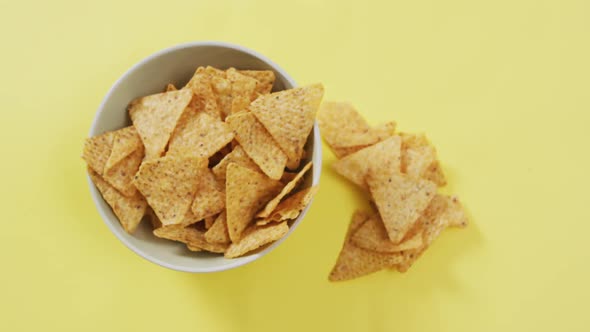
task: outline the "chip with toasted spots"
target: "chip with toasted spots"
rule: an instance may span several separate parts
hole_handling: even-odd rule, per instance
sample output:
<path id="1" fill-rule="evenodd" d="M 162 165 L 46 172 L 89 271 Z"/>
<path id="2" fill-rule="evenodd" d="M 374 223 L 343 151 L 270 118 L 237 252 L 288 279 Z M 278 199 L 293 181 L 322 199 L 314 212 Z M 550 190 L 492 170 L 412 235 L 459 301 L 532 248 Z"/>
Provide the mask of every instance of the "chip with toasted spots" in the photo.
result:
<path id="1" fill-rule="evenodd" d="M 105 167 L 112 150 L 113 145 L 114 133 L 112 132 L 107 132 L 100 135 L 85 139 L 83 154 L 82 158 L 86 161 L 87 165 L 95 171 L 98 175 L 103 175 Z"/>
<path id="2" fill-rule="evenodd" d="M 205 232 L 193 226 L 185 227 L 181 225 L 170 225 L 158 228 L 153 231 L 154 235 L 161 238 L 181 242 L 186 244 L 189 250 L 194 251 L 200 251 L 205 250 L 210 252 L 219 253 L 225 252 L 228 244 L 212 243 L 207 242 L 205 238 Z"/>
<path id="3" fill-rule="evenodd" d="M 376 143 L 378 139 L 362 116 L 358 113 L 350 103 L 342 102 L 323 102 L 318 114 L 318 122 L 323 137 L 327 144 L 332 147 L 343 147 L 366 146 Z"/>
<path id="4" fill-rule="evenodd" d="M 352 242 L 355 246 L 377 252 L 390 253 L 419 248 L 422 244 L 422 234 L 420 233 L 414 234 L 413 236 L 404 238 L 399 244 L 394 244 L 390 239 L 381 219 L 377 215 L 373 215 L 356 231 L 352 237 Z"/>
<path id="5" fill-rule="evenodd" d="M 242 147 L 238 145 L 228 154 L 215 166 L 212 169 L 213 172 L 218 179 L 225 180 L 227 167 L 231 162 L 236 163 L 244 167 L 246 167 L 255 171 L 261 172 L 260 168 L 256 164 L 246 153 Z"/>
<path id="6" fill-rule="evenodd" d="M 195 197 L 191 207 L 193 213 L 199 220 L 219 214 L 225 207 L 225 189 L 217 180 L 210 169 L 203 169 L 199 174 L 197 187 Z"/>
<path id="7" fill-rule="evenodd" d="M 318 187 L 314 186 L 315 187 L 309 187 L 298 192 L 289 197 L 279 204 L 269 217 L 257 221 L 257 225 L 264 225 L 274 221 L 275 222 L 296 219 L 304 208 L 309 205 L 314 195 L 317 193 Z"/>
<path id="8" fill-rule="evenodd" d="M 274 83 L 275 79 L 275 75 L 273 71 L 269 70 L 240 70 L 239 72 L 243 75 L 248 76 L 253 78 L 257 81 L 257 85 L 255 91 L 257 93 L 262 95 L 269 94 L 272 90 Z"/>
<path id="9" fill-rule="evenodd" d="M 111 168 L 131 154 L 140 149 L 143 149 L 143 145 L 137 131 L 133 125 L 113 132 L 113 142 L 109 157 L 104 166 L 104 173 L 108 173 Z"/>
<path id="10" fill-rule="evenodd" d="M 415 134 L 401 133 L 402 141 L 402 157 L 401 168 L 404 173 L 416 178 L 421 178 L 435 182 L 438 186 L 442 186 L 446 185 L 446 180 L 443 172 L 437 157 L 436 149 L 430 143 L 424 134 Z"/>
<path id="11" fill-rule="evenodd" d="M 133 182 L 134 177 L 139 168 L 144 156 L 143 146 L 140 146 L 137 150 L 129 155 L 109 169 L 105 171 L 103 178 L 111 185 L 126 196 L 134 196 L 137 191 Z"/>
<path id="12" fill-rule="evenodd" d="M 166 85 L 165 92 L 176 91 L 178 90 L 174 84 L 170 83 Z"/>
<path id="13" fill-rule="evenodd" d="M 231 109 L 230 114 L 234 114 L 246 110 L 250 104 L 252 100 L 254 100 L 256 96 L 255 92 L 257 85 L 256 79 L 242 74 L 234 68 L 229 68 L 226 72 L 227 79 L 230 81 L 231 87 Z"/>
<path id="14" fill-rule="evenodd" d="M 225 258 L 232 258 L 239 257 L 262 246 L 275 241 L 281 238 L 289 232 L 289 228 L 286 222 L 282 222 L 282 223 L 264 226 L 253 226 L 245 231 L 241 239 L 237 243 L 235 242 L 230 245 L 225 253 Z"/>
<path id="15" fill-rule="evenodd" d="M 221 119 L 221 113 L 218 102 L 218 99 L 213 89 L 212 84 L 212 78 L 210 74 L 206 73 L 204 67 L 199 67 L 191 79 L 186 85 L 183 89 L 190 89 L 195 95 L 201 97 L 204 103 L 203 111 L 212 117 L 217 119 Z"/>
<path id="16" fill-rule="evenodd" d="M 226 212 L 224 211 L 219 214 L 205 234 L 205 238 L 207 242 L 214 243 L 221 243 L 223 244 L 228 243 L 231 241 L 228 230 L 227 223 Z"/>
<path id="17" fill-rule="evenodd" d="M 304 175 L 312 166 L 312 162 L 308 162 L 303 168 L 295 177 L 295 178 L 286 184 L 283 188 L 279 194 L 266 204 L 265 208 L 256 215 L 257 217 L 262 218 L 268 217 L 275 209 L 283 198 L 287 195 L 297 186 Z"/>

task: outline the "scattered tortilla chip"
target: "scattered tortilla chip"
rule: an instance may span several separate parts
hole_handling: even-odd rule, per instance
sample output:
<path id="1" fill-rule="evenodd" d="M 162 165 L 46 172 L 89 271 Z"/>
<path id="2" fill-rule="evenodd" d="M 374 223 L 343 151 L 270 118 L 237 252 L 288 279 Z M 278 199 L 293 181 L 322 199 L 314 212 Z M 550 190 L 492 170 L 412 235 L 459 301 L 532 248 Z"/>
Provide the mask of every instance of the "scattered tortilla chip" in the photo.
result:
<path id="1" fill-rule="evenodd" d="M 257 225 L 264 225 L 274 221 L 275 222 L 296 219 L 304 208 L 309 205 L 313 197 L 317 192 L 319 186 L 314 186 L 302 190 L 289 197 L 278 205 L 277 207 L 268 218 L 257 221 Z"/>
<path id="2" fill-rule="evenodd" d="M 203 169 L 199 174 L 198 183 L 194 200 L 192 204 L 191 209 L 194 214 L 199 220 L 216 215 L 222 211 L 225 207 L 225 197 L 224 188 L 220 186 L 210 169 Z"/>
<path id="3" fill-rule="evenodd" d="M 436 149 L 432 146 L 424 134 L 414 134 L 402 133 L 402 161 L 401 166 L 403 172 L 415 178 L 423 178 L 435 182 L 438 186 L 442 186 L 446 185 L 446 181 L 438 160 L 437 159 Z"/>
<path id="4" fill-rule="evenodd" d="M 233 140 L 234 135 L 229 126 L 220 120 L 212 117 L 206 113 L 195 110 L 196 111 L 185 112 L 187 116 L 183 116 L 170 140 L 167 156 L 175 156 L 192 157 L 209 158 L 226 145 Z"/>
<path id="5" fill-rule="evenodd" d="M 422 234 L 418 233 L 409 238 L 404 239 L 401 243 L 395 244 L 391 242 L 382 221 L 379 217 L 374 215 L 369 218 L 354 234 L 351 239 L 353 244 L 357 247 L 377 252 L 388 253 L 400 252 L 405 250 L 416 249 L 422 246 Z"/>
<path id="6" fill-rule="evenodd" d="M 143 194 L 163 225 L 170 225 L 182 223 L 186 214 L 190 207 L 195 195 L 198 185 L 198 177 L 203 170 L 207 165 L 207 160 L 199 158 L 184 158 L 165 157 L 154 160 L 143 162 L 135 178 L 134 182 L 138 190 Z"/>
<path id="7" fill-rule="evenodd" d="M 318 115 L 318 123 L 323 137 L 327 144 L 333 147 L 351 147 L 365 145 L 371 145 L 377 142 L 378 138 L 376 134 L 372 132 L 370 127 L 358 112 L 354 108 L 350 103 L 342 102 L 323 102 Z"/>
<path id="8" fill-rule="evenodd" d="M 88 172 L 92 180 L 109 206 L 111 206 L 112 210 L 127 233 L 133 233 L 141 221 L 145 213 L 147 206 L 145 199 L 138 193 L 131 197 L 127 197 L 123 195 L 101 178 L 99 174 L 89 167 L 88 168 Z"/>
<path id="9" fill-rule="evenodd" d="M 178 90 L 174 84 L 170 83 L 166 85 L 165 92 L 176 91 Z"/>
<path id="10" fill-rule="evenodd" d="M 278 195 L 268 202 L 263 210 L 259 212 L 256 216 L 260 218 L 265 218 L 269 216 L 276 208 L 279 204 L 282 199 L 291 192 L 300 181 L 303 177 L 306 172 L 312 167 L 312 163 L 311 161 L 305 165 L 302 170 L 298 173 L 294 179 L 286 184 Z"/>
<path id="11" fill-rule="evenodd" d="M 142 145 L 136 151 L 126 157 L 108 170 L 106 170 L 103 178 L 112 186 L 126 196 L 130 197 L 135 195 L 136 191 L 135 185 L 133 183 L 134 176 L 139 169 L 139 167 L 144 157 L 144 151 Z"/>
<path id="12" fill-rule="evenodd" d="M 257 80 L 257 84 L 255 92 L 261 95 L 269 94 L 272 90 L 274 83 L 275 79 L 275 75 L 273 71 L 269 70 L 240 70 L 239 72 L 243 75 L 251 77 Z"/>
<path id="13" fill-rule="evenodd" d="M 233 242 L 238 242 L 241 237 L 242 233 L 251 222 L 256 212 L 281 190 L 282 185 L 279 181 L 273 180 L 262 174 L 239 165 L 235 163 L 230 163 L 227 168 L 226 181 L 226 199 L 227 221 L 230 237 Z"/>
<path id="14" fill-rule="evenodd" d="M 383 168 L 390 170 L 400 171 L 401 140 L 400 136 L 393 136 L 385 140 L 356 152 L 336 161 L 332 165 L 335 171 L 363 189 L 369 190 L 365 179 L 371 165 L 375 165 L 376 167 Z"/>
<path id="15" fill-rule="evenodd" d="M 324 93 L 324 89 L 321 83 L 292 89 L 261 96 L 250 105 L 250 110 L 268 131 L 288 157 L 287 167 L 292 170 L 298 168 L 303 148 L 312 129 L 316 113 L 318 109 Z"/>
<path id="16" fill-rule="evenodd" d="M 221 180 L 225 180 L 226 176 L 226 171 L 228 164 L 233 162 L 258 172 L 261 172 L 260 168 L 256 164 L 246 153 L 241 146 L 238 145 L 228 154 L 215 166 L 211 169 L 217 178 Z"/>
<path id="17" fill-rule="evenodd" d="M 400 263 L 402 259 L 400 255 L 379 253 L 356 247 L 350 241 L 352 234 L 362 226 L 370 216 L 369 214 L 361 211 L 356 211 L 351 220 L 343 246 L 336 263 L 329 276 L 329 281 L 340 281 L 349 280 L 378 271 L 384 268 L 395 266 Z"/>
<path id="18" fill-rule="evenodd" d="M 369 146 L 370 145 L 361 145 L 363 146 L 345 147 L 335 147 L 329 146 L 336 157 L 336 158 L 340 159 L 354 153 L 363 149 Z"/>
<path id="19" fill-rule="evenodd" d="M 129 113 L 132 121 L 139 134 L 145 148 L 146 160 L 152 160 L 161 156 L 173 132 L 180 117 L 190 102 L 193 96 L 192 90 L 183 90 L 161 93 L 140 98 L 132 102 L 129 107 Z"/>
<path id="20" fill-rule="evenodd" d="M 458 196 L 444 196 L 447 201 L 447 208 L 441 218 L 443 218 L 443 222 L 450 227 L 454 227 L 465 228 L 468 224 L 468 219 L 463 207 L 459 200 Z"/>
<path id="21" fill-rule="evenodd" d="M 218 101 L 217 97 L 213 90 L 212 83 L 211 75 L 205 72 L 205 68 L 199 67 L 191 79 L 184 88 L 192 90 L 194 94 L 202 98 L 204 103 L 203 111 L 212 117 L 216 119 L 221 119 L 221 112 L 219 108 Z"/>
<path id="22" fill-rule="evenodd" d="M 287 159 L 286 155 L 279 147 L 268 132 L 252 113 L 246 112 L 242 112 L 228 117 L 226 121 L 235 133 L 235 137 L 246 153 L 260 168 L 263 172 L 271 178 L 276 180 L 280 179 L 284 170 Z"/>
<path id="23" fill-rule="evenodd" d="M 85 140 L 84 148 L 82 157 L 86 162 L 90 168 L 91 168 L 97 173 L 102 176 L 104 172 L 104 168 L 111 153 L 113 145 L 114 133 L 112 132 L 107 132 L 100 135 L 89 138 Z"/>
<path id="24" fill-rule="evenodd" d="M 234 68 L 229 68 L 226 72 L 227 79 L 230 81 L 232 88 L 232 99 L 231 110 L 230 114 L 234 114 L 243 111 L 245 111 L 252 101 L 256 96 L 255 92 L 257 85 L 256 79 L 250 77 L 242 74 Z"/>
<path id="25" fill-rule="evenodd" d="M 282 222 L 282 223 L 265 226 L 253 226 L 245 231 L 240 241 L 230 245 L 225 253 L 225 258 L 233 258 L 241 256 L 264 245 L 275 241 L 281 238 L 288 233 L 289 228 L 286 222 Z"/>
<path id="26" fill-rule="evenodd" d="M 375 203 L 378 209 L 390 239 L 394 243 L 399 243 L 414 224 L 424 210 L 428 205 L 436 193 L 436 185 L 432 182 L 420 179 L 413 179 L 403 174 L 398 173 L 398 170 L 386 168 L 382 169 L 376 168 L 371 168 L 368 173 L 366 179 Z"/>
<path id="27" fill-rule="evenodd" d="M 428 168 L 423 175 L 423 178 L 427 180 L 431 181 L 435 183 L 440 187 L 444 186 L 448 183 L 447 182 L 440 163 L 437 159 L 436 161 L 431 164 Z"/>
<path id="28" fill-rule="evenodd" d="M 192 226 L 184 227 L 180 225 L 170 225 L 168 226 L 161 227 L 153 231 L 155 236 L 162 238 L 185 243 L 190 251 L 198 251 L 205 250 L 216 253 L 221 253 L 225 252 L 227 248 L 227 244 L 211 243 L 207 242 L 205 238 L 204 232 Z"/>
<path id="29" fill-rule="evenodd" d="M 129 126 L 114 132 L 112 149 L 104 167 L 104 174 L 108 173 L 111 168 L 131 154 L 139 149 L 143 149 L 143 145 L 137 131 L 134 126 Z"/>
<path id="30" fill-rule="evenodd" d="M 229 236 L 228 228 L 227 223 L 226 213 L 224 210 L 215 220 L 212 225 L 205 234 L 205 238 L 207 242 L 214 243 L 218 243 L 225 244 L 230 242 L 231 240 Z"/>

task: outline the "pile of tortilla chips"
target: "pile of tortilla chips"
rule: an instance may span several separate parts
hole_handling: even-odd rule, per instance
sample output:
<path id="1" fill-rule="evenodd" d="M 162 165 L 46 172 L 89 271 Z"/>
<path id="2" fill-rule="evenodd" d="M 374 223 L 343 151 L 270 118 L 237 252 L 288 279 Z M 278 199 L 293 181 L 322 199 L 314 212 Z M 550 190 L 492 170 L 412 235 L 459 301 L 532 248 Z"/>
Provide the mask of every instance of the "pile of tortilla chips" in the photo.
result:
<path id="1" fill-rule="evenodd" d="M 318 114 L 318 120 L 323 138 L 339 159 L 332 165 L 335 171 L 356 185 L 368 194 L 377 211 L 356 211 L 349 226 L 342 250 L 328 278 L 332 281 L 348 280 L 372 273 L 385 268 L 393 268 L 404 273 L 430 245 L 446 227 L 466 227 L 467 218 L 457 197 L 450 197 L 437 193 L 437 188 L 445 185 L 446 181 L 434 148 L 423 134 L 396 133 L 396 122 L 390 122 L 377 127 L 370 127 L 356 110 L 349 103 L 324 102 Z"/>
<path id="2" fill-rule="evenodd" d="M 310 134 L 323 94 L 323 86 L 318 84 L 271 93 L 275 78 L 273 71 L 237 70 L 233 68 L 222 70 L 211 67 L 199 67 L 184 88 L 180 89 L 169 83 L 164 92 L 139 98 L 130 103 L 128 110 L 132 126 L 86 139 L 82 158 L 87 162 L 90 177 L 127 232 L 132 233 L 144 218 L 149 220 L 157 237 L 182 242 L 189 250 L 222 253 L 228 258 L 238 257 L 280 239 L 288 232 L 290 224 L 309 203 L 316 191 L 317 187 L 299 188 L 311 167 L 311 162 L 301 163 L 306 158 L 305 145 Z"/>

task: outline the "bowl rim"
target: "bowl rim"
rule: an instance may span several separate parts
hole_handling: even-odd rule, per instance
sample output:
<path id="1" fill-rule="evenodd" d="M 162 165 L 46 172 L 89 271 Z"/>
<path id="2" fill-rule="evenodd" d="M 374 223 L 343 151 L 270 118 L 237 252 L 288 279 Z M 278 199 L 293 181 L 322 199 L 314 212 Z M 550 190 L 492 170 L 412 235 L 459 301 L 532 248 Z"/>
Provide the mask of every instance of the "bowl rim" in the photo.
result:
<path id="1" fill-rule="evenodd" d="M 119 229 L 115 229 L 116 225 L 110 222 L 108 217 L 99 206 L 99 200 L 104 200 L 96 188 L 89 175 L 87 173 L 87 181 L 94 204 L 103 221 L 112 233 L 129 249 L 146 260 L 172 270 L 191 273 L 210 273 L 233 269 L 252 262 L 264 256 L 273 250 L 290 236 L 292 232 L 296 229 L 304 218 L 313 203 L 313 198 L 292 224 L 287 234 L 263 250 L 234 260 L 228 264 L 209 267 L 190 267 L 178 266 L 152 256 L 130 242 L 125 238 Z M 153 53 L 136 63 L 122 74 L 108 90 L 98 107 L 90 128 L 89 137 L 99 134 L 96 129 L 99 121 L 100 115 L 111 96 L 119 87 L 124 79 L 146 63 L 165 54 L 188 48 L 212 46 L 233 49 L 255 57 L 269 65 L 272 69 L 281 74 L 293 88 L 298 86 L 295 80 L 281 67 L 273 61 L 258 52 L 240 45 L 227 42 L 206 40 L 207 41 L 196 41 L 178 44 Z M 312 186 L 319 186 L 322 164 L 322 147 L 318 124 L 315 120 L 312 132 L 315 143 L 312 158 L 313 163 L 312 172 Z M 319 171 L 314 172 L 315 168 Z"/>

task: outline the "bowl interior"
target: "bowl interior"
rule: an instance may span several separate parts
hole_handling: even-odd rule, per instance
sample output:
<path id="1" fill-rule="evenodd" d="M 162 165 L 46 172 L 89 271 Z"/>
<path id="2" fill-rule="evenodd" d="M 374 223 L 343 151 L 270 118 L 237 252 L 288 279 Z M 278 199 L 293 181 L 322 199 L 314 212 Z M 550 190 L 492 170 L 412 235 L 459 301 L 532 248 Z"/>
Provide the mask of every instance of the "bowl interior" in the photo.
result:
<path id="1" fill-rule="evenodd" d="M 142 96 L 162 92 L 166 84 L 172 82 L 179 88 L 187 83 L 198 66 L 212 66 L 222 69 L 233 67 L 239 69 L 274 70 L 276 77 L 273 92 L 294 87 L 295 83 L 283 70 L 269 60 L 254 52 L 238 46 L 219 43 L 192 43 L 165 50 L 150 56 L 133 67 L 118 80 L 108 93 L 98 111 L 90 132 L 91 136 L 98 135 L 104 132 L 118 129 L 131 124 L 125 108 L 131 100 Z M 155 263 L 172 269 L 189 272 L 212 272 L 236 267 L 257 259 L 273 249 L 292 232 L 307 212 L 309 205 L 291 225 L 289 233 L 282 239 L 261 250 L 247 256 L 234 259 L 226 259 L 219 255 L 189 252 L 183 244 L 157 238 L 152 233 L 150 224 L 144 220 L 133 235 L 127 234 L 120 225 L 115 215 L 89 179 L 92 197 L 103 219 L 115 235 L 128 247 L 141 256 Z M 317 125 L 315 125 L 306 145 L 306 151 L 312 152 L 306 157 L 306 161 L 313 160 L 312 171 L 307 175 L 302 187 L 318 184 L 321 167 L 321 144 L 313 144 L 320 141 Z"/>

